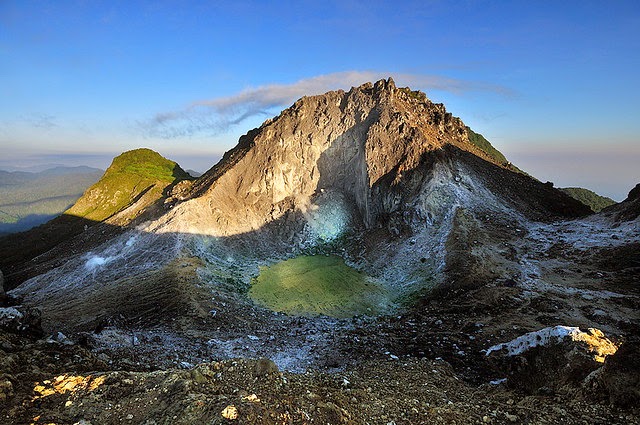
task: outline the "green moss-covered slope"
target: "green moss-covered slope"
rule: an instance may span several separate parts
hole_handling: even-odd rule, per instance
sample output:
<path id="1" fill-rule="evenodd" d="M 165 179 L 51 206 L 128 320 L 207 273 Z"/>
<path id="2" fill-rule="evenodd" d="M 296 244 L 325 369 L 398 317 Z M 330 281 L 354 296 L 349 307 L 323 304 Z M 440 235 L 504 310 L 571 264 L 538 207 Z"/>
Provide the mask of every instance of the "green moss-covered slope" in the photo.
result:
<path id="1" fill-rule="evenodd" d="M 471 143 L 479 148 L 495 161 L 498 164 L 507 164 L 508 162 L 505 156 L 491 145 L 491 143 L 482 135 L 473 131 L 470 127 L 466 126 L 467 131 L 469 140 Z"/>
<path id="2" fill-rule="evenodd" d="M 590 207 L 594 212 L 598 212 L 607 207 L 616 203 L 613 199 L 599 195 L 596 193 L 588 189 L 576 187 L 569 187 L 567 188 L 561 188 L 561 190 L 573 198 L 577 200 Z"/>
<path id="3" fill-rule="evenodd" d="M 65 213 L 95 221 L 102 221 L 123 210 L 143 197 L 147 200 L 147 204 L 156 200 L 163 196 L 163 191 L 170 185 L 178 181 L 191 178 L 178 164 L 149 149 L 143 148 L 125 152 L 116 157 L 101 179 L 87 190 L 79 200 Z"/>

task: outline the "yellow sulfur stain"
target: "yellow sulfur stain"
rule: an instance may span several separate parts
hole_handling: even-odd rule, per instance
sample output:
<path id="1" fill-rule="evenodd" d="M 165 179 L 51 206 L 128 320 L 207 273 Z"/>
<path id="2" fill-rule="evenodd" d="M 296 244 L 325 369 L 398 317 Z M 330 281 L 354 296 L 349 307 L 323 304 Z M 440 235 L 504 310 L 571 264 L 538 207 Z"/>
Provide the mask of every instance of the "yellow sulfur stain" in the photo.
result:
<path id="1" fill-rule="evenodd" d="M 225 419 L 232 420 L 237 420 L 238 418 L 238 412 L 237 408 L 233 405 L 228 405 L 221 413 L 221 414 Z"/>
<path id="2" fill-rule="evenodd" d="M 46 380 L 41 383 L 37 382 L 36 383 L 33 390 L 35 394 L 32 400 L 36 400 L 56 394 L 73 393 L 82 390 L 93 391 L 102 385 L 105 381 L 105 376 L 99 376 L 94 378 L 90 375 L 86 376 L 60 375 L 52 381 Z"/>
<path id="3" fill-rule="evenodd" d="M 589 349 L 593 355 L 596 362 L 603 363 L 607 356 L 615 354 L 618 348 L 615 344 L 605 337 L 604 333 L 598 329 L 594 328 L 589 328 L 588 333 L 582 332 L 572 337 L 575 340 L 584 342 L 588 345 Z"/>
<path id="4" fill-rule="evenodd" d="M 253 403 L 259 403 L 260 401 L 260 399 L 255 395 L 257 394 L 252 394 L 242 398 L 243 401 L 247 401 Z"/>

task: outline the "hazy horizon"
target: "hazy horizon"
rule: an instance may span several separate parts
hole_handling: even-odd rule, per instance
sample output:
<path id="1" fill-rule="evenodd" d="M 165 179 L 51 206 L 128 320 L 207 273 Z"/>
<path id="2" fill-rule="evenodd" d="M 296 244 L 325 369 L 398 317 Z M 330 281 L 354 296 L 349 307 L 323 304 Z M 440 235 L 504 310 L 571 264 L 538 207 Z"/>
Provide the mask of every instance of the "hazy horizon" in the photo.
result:
<path id="1" fill-rule="evenodd" d="M 542 181 L 552 181 L 556 187 L 581 187 L 592 190 L 600 195 L 609 197 L 619 202 L 625 199 L 628 193 L 635 185 L 633 178 L 637 171 L 637 160 L 634 155 L 609 155 L 615 157 L 609 160 L 617 163 L 618 173 L 627 176 L 627 180 L 632 182 L 626 189 L 615 182 L 607 182 L 607 171 L 596 164 L 603 161 L 602 152 L 581 152 L 570 155 L 561 155 L 551 150 L 536 152 L 515 152 L 506 157 L 519 168 Z M 33 168 L 41 170 L 58 166 L 87 166 L 106 170 L 115 156 L 121 154 L 116 152 L 112 154 L 72 154 L 68 155 L 60 154 L 44 155 L 28 157 L 18 162 L 7 160 L 0 160 L 0 170 L 11 171 L 16 171 Z M 160 152 L 164 156 L 176 162 L 184 169 L 204 173 L 221 159 L 223 153 L 207 155 L 166 155 Z M 568 171 L 579 177 L 573 180 L 566 177 Z"/>
<path id="2" fill-rule="evenodd" d="M 223 4 L 192 2 L 138 2 L 127 4 L 70 1 L 54 2 L 7 1 L 0 3 L 2 102 L 0 109 L 0 167 L 46 164 L 85 165 L 106 169 L 112 158 L 127 150 L 148 146 L 187 169 L 206 171 L 249 130 L 278 113 L 300 97 L 353 86 L 392 76 L 398 85 L 421 90 L 490 141 L 516 165 L 542 181 L 552 180 L 557 187 L 582 186 L 619 201 L 640 181 L 639 94 L 640 4 L 628 0 L 609 4 L 587 1 L 549 2 L 333 2 L 284 5 L 245 1 Z"/>

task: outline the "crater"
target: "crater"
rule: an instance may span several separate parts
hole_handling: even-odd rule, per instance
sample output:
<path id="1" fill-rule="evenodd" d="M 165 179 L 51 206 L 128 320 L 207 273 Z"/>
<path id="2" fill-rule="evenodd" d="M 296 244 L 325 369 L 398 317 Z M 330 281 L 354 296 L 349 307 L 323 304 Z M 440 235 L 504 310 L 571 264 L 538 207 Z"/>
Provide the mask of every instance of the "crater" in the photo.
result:
<path id="1" fill-rule="evenodd" d="M 390 292 L 381 284 L 357 270 L 347 265 L 340 256 L 315 255 L 309 256 L 304 255 L 280 262 L 270 266 L 260 268 L 259 275 L 252 280 L 249 295 L 254 302 L 271 310 L 292 315 L 309 316 L 323 315 L 338 318 L 346 318 L 358 315 L 376 316 L 389 312 L 393 305 Z"/>

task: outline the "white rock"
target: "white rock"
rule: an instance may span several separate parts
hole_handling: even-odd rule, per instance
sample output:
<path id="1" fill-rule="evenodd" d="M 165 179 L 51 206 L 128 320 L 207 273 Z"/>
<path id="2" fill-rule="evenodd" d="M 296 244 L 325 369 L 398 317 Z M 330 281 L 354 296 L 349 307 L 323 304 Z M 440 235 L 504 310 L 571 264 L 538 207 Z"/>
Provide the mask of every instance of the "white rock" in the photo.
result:
<path id="1" fill-rule="evenodd" d="M 574 341 L 581 341 L 592 347 L 596 353 L 595 357 L 596 361 L 602 362 L 606 356 L 615 353 L 617 347 L 607 339 L 601 331 L 594 328 L 590 328 L 588 333 L 581 331 L 578 327 L 560 326 L 549 327 L 536 331 L 527 333 L 510 341 L 492 346 L 486 352 L 487 356 L 496 351 L 506 350 L 506 356 L 512 356 L 521 354 L 532 348 L 539 346 L 546 346 L 555 343 L 559 343 L 568 338 Z"/>
<path id="2" fill-rule="evenodd" d="M 23 318 L 23 314 L 14 307 L 8 307 L 6 308 L 0 308 L 0 325 L 4 325 L 9 323 L 15 320 Z"/>

